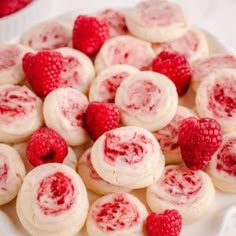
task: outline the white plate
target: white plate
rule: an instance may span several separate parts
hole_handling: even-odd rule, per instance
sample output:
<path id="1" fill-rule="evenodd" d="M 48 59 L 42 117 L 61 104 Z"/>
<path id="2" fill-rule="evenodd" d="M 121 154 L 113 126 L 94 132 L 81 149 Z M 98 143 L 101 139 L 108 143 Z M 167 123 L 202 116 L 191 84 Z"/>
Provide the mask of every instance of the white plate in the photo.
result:
<path id="1" fill-rule="evenodd" d="M 181 236 L 236 236 L 236 195 L 223 193 L 217 190 L 215 199 L 214 203 L 212 207 L 209 211 L 203 218 L 196 222 L 190 225 L 184 225 L 182 231 Z M 19 221 L 16 214 L 15 209 L 15 200 L 10 203 L 0 207 L 0 236 L 28 236 L 29 234 L 24 230 Z M 207 31 L 203 30 L 207 37 L 209 44 L 211 53 L 216 53 L 233 52 L 225 45 L 224 45 L 211 34 Z M 145 203 L 145 194 L 144 190 L 137 190 L 132 192 L 138 197 Z M 73 13 L 64 15 L 64 16 L 59 18 L 59 20 L 65 20 L 69 22 L 75 17 L 75 11 Z M 89 193 L 90 203 L 94 201 L 98 196 L 92 193 Z M 84 228 L 81 232 L 75 236 L 88 236 Z M 88 12 L 86 11 L 78 11 L 81 13 Z"/>

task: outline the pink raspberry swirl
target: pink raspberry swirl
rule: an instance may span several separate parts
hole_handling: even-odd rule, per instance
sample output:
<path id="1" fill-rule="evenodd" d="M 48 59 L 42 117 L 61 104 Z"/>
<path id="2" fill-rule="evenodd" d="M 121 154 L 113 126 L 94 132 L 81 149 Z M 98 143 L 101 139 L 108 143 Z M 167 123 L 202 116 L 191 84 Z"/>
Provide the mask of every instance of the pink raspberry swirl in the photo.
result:
<path id="1" fill-rule="evenodd" d="M 196 201 L 201 190 L 203 184 L 201 175 L 197 171 L 193 171 L 179 167 L 175 166 L 170 166 L 165 169 L 165 172 L 163 176 L 158 182 L 159 190 L 156 194 L 158 198 L 169 202 L 178 205 L 182 205 L 191 203 Z"/>
<path id="2" fill-rule="evenodd" d="M 72 182 L 72 179 L 68 176 L 63 173 L 64 172 L 57 171 L 57 172 L 48 176 L 47 176 L 41 180 L 38 186 L 37 193 L 37 203 L 39 208 L 40 208 L 44 215 L 52 215 L 50 216 L 57 215 L 55 216 L 60 215 L 67 211 L 69 211 L 73 206 L 75 202 L 76 194 L 75 187 Z"/>
<path id="3" fill-rule="evenodd" d="M 93 219 L 96 223 L 99 228 L 100 229 L 104 232 L 106 232 L 110 233 L 118 230 L 122 230 L 130 228 L 135 226 L 139 221 L 139 213 L 136 205 L 129 200 L 126 196 L 125 194 L 118 193 L 113 196 L 109 201 L 102 202 L 96 205 L 95 206 L 92 211 L 92 217 Z"/>

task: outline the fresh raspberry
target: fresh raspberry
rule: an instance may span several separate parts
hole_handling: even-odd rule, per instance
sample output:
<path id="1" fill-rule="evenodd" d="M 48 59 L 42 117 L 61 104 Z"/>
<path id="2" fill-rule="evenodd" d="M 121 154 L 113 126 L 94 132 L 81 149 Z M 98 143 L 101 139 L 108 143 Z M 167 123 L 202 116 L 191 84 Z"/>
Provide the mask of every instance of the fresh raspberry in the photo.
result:
<path id="1" fill-rule="evenodd" d="M 222 132 L 220 124 L 216 120 L 208 118 L 197 119 L 193 117 L 190 117 L 180 122 L 179 129 L 178 137 L 178 141 L 181 151 L 182 157 L 187 167 L 193 170 L 201 170 L 205 168 L 211 159 L 212 155 L 216 152 L 220 145 L 222 141 Z"/>
<path id="2" fill-rule="evenodd" d="M 92 139 L 95 140 L 105 132 L 113 129 L 117 127 L 119 123 L 120 119 L 120 114 L 118 108 L 113 103 L 95 102 L 91 102 L 88 106 L 85 117 L 86 117 L 86 125 Z"/>
<path id="3" fill-rule="evenodd" d="M 105 40 L 109 38 L 109 28 L 106 22 L 102 22 L 97 19 L 99 18 L 82 15 L 78 16 L 74 23 L 72 41 L 73 39 L 73 47 L 78 50 L 90 56 L 96 54 L 105 41 Z"/>
<path id="4" fill-rule="evenodd" d="M 27 145 L 26 154 L 27 158 L 33 166 L 38 166 L 42 164 L 49 163 L 62 163 L 68 152 L 68 147 L 66 141 L 57 133 L 53 130 L 49 128 L 44 127 L 39 129 L 30 137 L 30 138 Z"/>
<path id="5" fill-rule="evenodd" d="M 191 77 L 192 76 L 190 66 L 187 60 L 183 55 L 176 53 L 171 53 L 163 51 L 153 60 L 152 67 L 153 71 L 163 74 L 170 78 L 175 85 L 179 96 L 183 96 L 187 91 L 189 87 L 190 83 Z"/>
<path id="6" fill-rule="evenodd" d="M 35 93 L 41 97 L 43 97 L 53 90 L 59 87 L 60 79 L 60 75 L 62 68 L 63 62 L 63 58 L 60 52 L 55 52 L 43 51 L 36 54 L 31 53 L 27 53 L 23 58 L 23 69 L 30 84 Z"/>
<path id="7" fill-rule="evenodd" d="M 0 3 L 0 17 L 2 17 L 8 15 L 17 11 L 21 9 L 27 5 L 31 2 L 33 1 L 31 0 L 1 0 Z"/>
<path id="8" fill-rule="evenodd" d="M 165 210 L 163 214 L 152 213 L 147 217 L 146 222 L 146 227 L 148 234 L 148 236 L 179 236 L 182 228 L 182 218 L 178 211 L 176 210 Z"/>

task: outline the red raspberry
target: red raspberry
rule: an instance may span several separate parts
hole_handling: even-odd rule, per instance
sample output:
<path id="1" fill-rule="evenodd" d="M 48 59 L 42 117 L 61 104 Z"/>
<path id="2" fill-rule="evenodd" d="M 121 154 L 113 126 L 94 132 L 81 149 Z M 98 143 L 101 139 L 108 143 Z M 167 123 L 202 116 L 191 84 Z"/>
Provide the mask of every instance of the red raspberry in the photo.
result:
<path id="1" fill-rule="evenodd" d="M 63 59 L 61 53 L 57 52 L 42 51 L 34 55 L 33 53 L 28 53 L 24 56 L 23 61 L 23 69 L 30 84 L 35 93 L 40 96 L 43 97 L 53 90 L 59 87 L 60 79 L 60 74 L 62 69 Z"/>
<path id="2" fill-rule="evenodd" d="M 182 218 L 178 211 L 176 210 L 165 210 L 163 214 L 152 213 L 147 217 L 146 222 L 146 227 L 148 234 L 148 236 L 179 236 L 182 228 Z"/>
<path id="3" fill-rule="evenodd" d="M 179 96 L 183 96 L 187 91 L 189 87 L 190 83 L 191 77 L 192 76 L 190 66 L 187 60 L 183 55 L 176 53 L 172 53 L 163 51 L 153 60 L 152 67 L 153 71 L 163 74 L 170 78 L 175 85 Z"/>
<path id="4" fill-rule="evenodd" d="M 181 151 L 182 157 L 187 167 L 193 170 L 201 170 L 205 168 L 211 159 L 212 155 L 216 152 L 220 145 L 222 141 L 222 132 L 220 124 L 216 120 L 208 118 L 197 119 L 193 117 L 182 120 L 179 126 L 178 141 Z"/>
<path id="5" fill-rule="evenodd" d="M 120 119 L 120 114 L 118 108 L 113 103 L 95 102 L 91 102 L 88 106 L 85 117 L 86 117 L 86 125 L 92 139 L 95 140 L 104 133 L 117 127 L 119 123 Z"/>
<path id="6" fill-rule="evenodd" d="M 73 39 L 73 47 L 78 50 L 90 56 L 96 54 L 105 41 L 105 40 L 109 38 L 109 28 L 106 22 L 102 22 L 97 19 L 99 18 L 87 16 L 81 15 L 82 16 L 78 16 L 74 23 L 72 41 Z"/>
<path id="7" fill-rule="evenodd" d="M 0 17 L 8 15 L 17 11 L 21 9 L 27 5 L 31 2 L 33 1 L 31 0 L 1 0 L 0 3 Z"/>
<path id="8" fill-rule="evenodd" d="M 44 127 L 39 129 L 30 137 L 30 138 L 27 145 L 26 154 L 27 158 L 33 166 L 36 166 L 47 163 L 52 163 L 56 162 L 58 163 L 62 163 L 68 152 L 68 147 L 66 141 L 58 134 L 53 130 L 49 128 Z"/>

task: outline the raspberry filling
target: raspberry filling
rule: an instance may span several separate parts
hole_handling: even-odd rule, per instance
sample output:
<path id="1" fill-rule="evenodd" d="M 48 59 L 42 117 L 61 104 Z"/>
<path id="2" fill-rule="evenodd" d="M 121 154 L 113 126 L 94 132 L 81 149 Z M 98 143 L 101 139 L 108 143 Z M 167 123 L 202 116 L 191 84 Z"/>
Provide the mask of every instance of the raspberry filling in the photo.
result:
<path id="1" fill-rule="evenodd" d="M 232 118 L 236 115 L 236 86 L 235 84 L 236 78 L 229 77 L 227 78 L 218 78 L 213 88 L 211 87 L 208 88 L 208 92 L 209 102 L 208 106 L 215 116 L 221 118 L 227 117 Z"/>
<path id="2" fill-rule="evenodd" d="M 217 157 L 217 163 L 216 167 L 218 171 L 227 173 L 228 174 L 231 176 L 236 177 L 236 137 L 235 139 L 231 139 L 226 141 L 222 146 L 218 152 Z"/>
<path id="3" fill-rule="evenodd" d="M 36 103 L 37 97 L 29 90 L 23 87 L 14 87 L 12 88 L 4 88 L 0 90 L 0 122 L 4 122 L 2 123 L 8 124 L 15 119 L 23 116 L 28 115 L 34 111 Z"/>
<path id="4" fill-rule="evenodd" d="M 113 165 L 121 163 L 126 165 L 133 166 L 134 168 L 144 161 L 145 158 L 150 148 L 151 145 L 151 149 L 153 152 L 153 148 L 152 141 L 142 134 L 134 133 L 133 137 L 128 137 L 124 135 L 123 136 L 114 134 L 115 133 L 108 133 L 105 135 L 104 146 L 104 158 L 107 163 L 111 165 Z"/>
<path id="5" fill-rule="evenodd" d="M 142 43 L 135 39 L 131 38 L 127 38 L 126 40 L 122 40 L 116 41 L 115 40 L 113 44 L 111 44 L 107 51 L 106 57 L 105 59 L 108 66 L 120 64 L 125 64 L 133 66 L 141 70 L 149 70 L 151 67 L 152 59 L 153 59 L 147 51 L 151 50 L 150 49 L 148 45 Z"/>
<path id="6" fill-rule="evenodd" d="M 112 75 L 112 76 L 107 78 L 100 83 L 100 87 L 98 90 L 99 95 L 102 97 L 104 102 L 114 102 L 115 98 L 116 91 L 120 85 L 124 78 L 125 78 L 129 75 L 127 72 L 123 72 L 121 73 Z"/>
<path id="7" fill-rule="evenodd" d="M 34 49 L 37 50 L 51 50 L 67 46 L 68 43 L 70 39 L 66 30 L 61 24 L 54 22 L 50 22 L 52 23 L 43 23 L 42 25 L 42 29 L 33 37 L 28 40 L 28 45 Z"/>
<path id="8" fill-rule="evenodd" d="M 148 1 L 139 3 L 137 6 L 138 15 L 140 19 L 146 25 L 150 27 L 167 27 L 171 25 L 172 24 L 186 24 L 185 21 L 185 17 L 182 11 L 179 6 L 161 0 L 159 1 Z"/>
<path id="9" fill-rule="evenodd" d="M 128 30 L 126 25 L 124 16 L 119 12 L 111 9 L 105 9 L 105 10 L 101 12 L 98 16 L 98 17 L 101 21 L 106 22 L 109 26 L 110 35 L 111 37 L 119 35 L 126 34 L 128 33 Z"/>
<path id="10" fill-rule="evenodd" d="M 39 186 L 37 190 L 37 203 L 39 207 L 44 214 L 45 215 L 56 215 L 54 216 L 60 215 L 70 210 L 74 204 L 76 196 L 75 187 L 72 182 L 71 178 L 67 176 L 63 173 L 59 171 L 55 173 L 44 178 L 39 184 Z"/>
<path id="11" fill-rule="evenodd" d="M 63 57 L 63 60 L 62 71 L 60 75 L 60 87 L 78 87 L 82 82 L 80 78 L 80 71 L 82 74 L 83 70 L 82 66 L 80 63 L 76 58 L 71 56 L 66 56 L 68 57 Z"/>
<path id="12" fill-rule="evenodd" d="M 105 232 L 110 232 L 127 229 L 132 227 L 136 225 L 138 222 L 140 216 L 136 205 L 129 201 L 125 196 L 121 194 L 117 194 L 115 197 L 108 202 L 97 204 L 95 208 L 93 209 L 92 213 L 92 217 L 96 223 L 100 230 L 104 231 Z"/>
<path id="13" fill-rule="evenodd" d="M 69 121 L 70 121 L 71 126 L 76 127 L 84 127 L 84 118 L 86 109 L 88 104 L 87 103 L 84 99 L 79 97 L 77 93 L 73 93 L 71 92 L 66 94 L 67 97 L 63 100 L 62 101 L 61 107 L 61 111 L 64 117 Z"/>
<path id="14" fill-rule="evenodd" d="M 184 117 L 178 114 L 176 114 L 173 120 L 165 127 L 164 128 L 153 133 L 155 137 L 159 143 L 163 151 L 173 151 L 179 148 L 178 141 L 178 132 L 179 122 L 184 119 Z"/>
<path id="15" fill-rule="evenodd" d="M 7 191 L 6 184 L 8 176 L 9 170 L 8 165 L 4 162 L 5 163 L 1 163 L 0 166 L 0 190 L 3 191 Z"/>
<path id="16" fill-rule="evenodd" d="M 131 85 L 128 90 L 127 98 L 125 106 L 130 112 L 135 113 L 133 112 L 140 114 L 140 112 L 146 115 L 147 112 L 149 114 L 156 113 L 156 109 L 160 103 L 162 94 L 160 89 L 150 81 L 148 80 L 144 80 Z"/>
<path id="17" fill-rule="evenodd" d="M 15 66 L 16 65 L 21 53 L 20 49 L 15 45 L 10 45 L 1 49 L 0 50 L 0 70 L 9 69 Z"/>
<path id="18" fill-rule="evenodd" d="M 200 175 L 199 175 L 197 171 L 186 170 L 173 168 L 167 168 L 165 171 L 165 175 L 161 178 L 160 183 L 160 187 L 164 193 L 162 195 L 162 191 L 158 192 L 158 197 L 162 199 L 167 200 L 175 204 L 182 205 L 193 201 L 198 198 L 197 197 L 198 194 L 202 188 L 202 179 Z"/>

